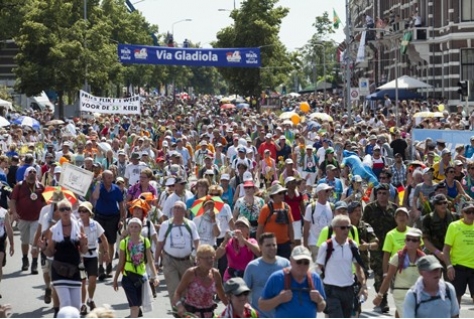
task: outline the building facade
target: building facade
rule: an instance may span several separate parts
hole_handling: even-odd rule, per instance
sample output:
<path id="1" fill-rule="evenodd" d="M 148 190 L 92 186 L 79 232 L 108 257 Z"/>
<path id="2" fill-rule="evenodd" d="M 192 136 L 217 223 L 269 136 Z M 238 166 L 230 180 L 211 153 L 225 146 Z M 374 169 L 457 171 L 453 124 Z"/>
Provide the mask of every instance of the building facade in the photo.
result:
<path id="1" fill-rule="evenodd" d="M 422 92 L 431 97 L 448 100 L 450 105 L 458 104 L 464 98 L 457 92 L 459 80 L 469 80 L 471 88 L 470 100 L 474 100 L 474 0 L 351 0 L 349 5 L 350 19 L 354 36 L 354 40 L 350 47 L 352 57 L 358 46 L 361 33 L 372 18 L 375 29 L 367 32 L 367 39 L 365 49 L 365 60 L 355 65 L 352 81 L 357 83 L 359 77 L 369 77 L 373 87 L 377 87 L 388 81 L 395 79 L 395 75 L 409 75 L 429 84 L 433 87 Z M 411 33 L 411 39 L 407 41 L 407 33 Z M 406 46 L 403 54 L 399 49 Z"/>

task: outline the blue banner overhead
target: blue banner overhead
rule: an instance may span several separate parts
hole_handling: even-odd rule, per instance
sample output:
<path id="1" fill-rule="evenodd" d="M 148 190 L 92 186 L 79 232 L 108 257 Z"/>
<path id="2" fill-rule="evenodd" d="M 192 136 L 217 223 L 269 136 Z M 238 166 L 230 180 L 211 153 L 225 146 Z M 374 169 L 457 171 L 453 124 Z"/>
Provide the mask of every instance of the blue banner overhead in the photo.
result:
<path id="1" fill-rule="evenodd" d="M 119 61 L 124 64 L 142 64 L 165 65 L 207 66 L 222 67 L 240 67 L 253 68 L 261 66 L 260 48 L 214 48 L 210 49 L 192 48 L 155 47 L 151 46 L 133 45 L 119 44 L 118 49 Z"/>

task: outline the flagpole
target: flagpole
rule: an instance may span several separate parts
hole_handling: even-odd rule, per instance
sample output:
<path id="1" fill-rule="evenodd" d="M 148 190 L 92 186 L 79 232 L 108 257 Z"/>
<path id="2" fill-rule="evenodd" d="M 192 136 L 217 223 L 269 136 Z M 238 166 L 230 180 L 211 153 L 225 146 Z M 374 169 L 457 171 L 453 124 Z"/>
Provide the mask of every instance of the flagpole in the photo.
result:
<path id="1" fill-rule="evenodd" d="M 345 32 L 346 36 L 346 48 L 345 52 L 346 72 L 346 106 L 348 114 L 348 124 L 352 126 L 352 108 L 350 92 L 351 90 L 351 81 L 350 58 L 350 44 L 352 29 L 351 31 L 349 1 L 350 0 L 345 0 L 346 8 L 346 20 L 347 32 Z"/>

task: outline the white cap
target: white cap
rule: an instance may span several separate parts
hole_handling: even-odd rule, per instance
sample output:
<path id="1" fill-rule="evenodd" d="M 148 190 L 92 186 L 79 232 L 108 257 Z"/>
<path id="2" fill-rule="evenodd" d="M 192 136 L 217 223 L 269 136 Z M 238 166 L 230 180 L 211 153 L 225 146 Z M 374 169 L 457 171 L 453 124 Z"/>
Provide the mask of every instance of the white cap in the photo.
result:
<path id="1" fill-rule="evenodd" d="M 272 138 L 272 134 L 271 133 L 267 133 L 265 136 L 265 138 L 270 138 L 271 139 Z"/>
<path id="2" fill-rule="evenodd" d="M 334 188 L 325 183 L 320 183 L 322 184 L 318 184 L 315 190 L 316 193 L 319 193 L 321 191 L 331 190 Z"/>
<path id="3" fill-rule="evenodd" d="M 54 170 L 55 175 L 57 173 L 61 173 L 61 171 L 62 171 L 60 166 L 56 166 Z"/>
<path id="4" fill-rule="evenodd" d="M 251 173 L 247 171 L 246 172 L 245 171 L 243 175 L 243 179 L 244 183 L 246 181 L 253 181 L 253 177 Z"/>
<path id="5" fill-rule="evenodd" d="M 165 183 L 165 186 L 171 186 L 175 185 L 175 178 L 168 178 Z"/>
<path id="6" fill-rule="evenodd" d="M 222 174 L 220 178 L 220 180 L 230 180 L 230 175 L 228 174 Z"/>

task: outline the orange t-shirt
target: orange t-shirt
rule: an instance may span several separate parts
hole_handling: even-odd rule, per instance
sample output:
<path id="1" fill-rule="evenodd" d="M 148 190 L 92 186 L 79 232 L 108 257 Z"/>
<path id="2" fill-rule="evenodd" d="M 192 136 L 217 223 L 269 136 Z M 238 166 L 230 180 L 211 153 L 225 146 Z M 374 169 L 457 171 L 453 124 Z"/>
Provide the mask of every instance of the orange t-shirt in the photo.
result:
<path id="1" fill-rule="evenodd" d="M 289 227 L 293 227 L 292 225 L 293 221 L 293 217 L 291 211 L 291 209 L 288 205 L 288 214 L 287 212 L 289 223 L 287 224 L 282 224 L 276 223 L 277 214 L 276 211 L 278 210 L 285 209 L 283 201 L 282 203 L 278 204 L 273 203 L 274 207 L 274 212 L 273 214 L 265 225 L 265 221 L 266 221 L 270 213 L 270 209 L 269 209 L 268 205 L 263 206 L 260 212 L 258 220 L 258 224 L 264 226 L 263 232 L 271 232 L 275 234 L 277 240 L 277 244 L 282 244 L 286 243 L 290 241 L 289 234 Z"/>

